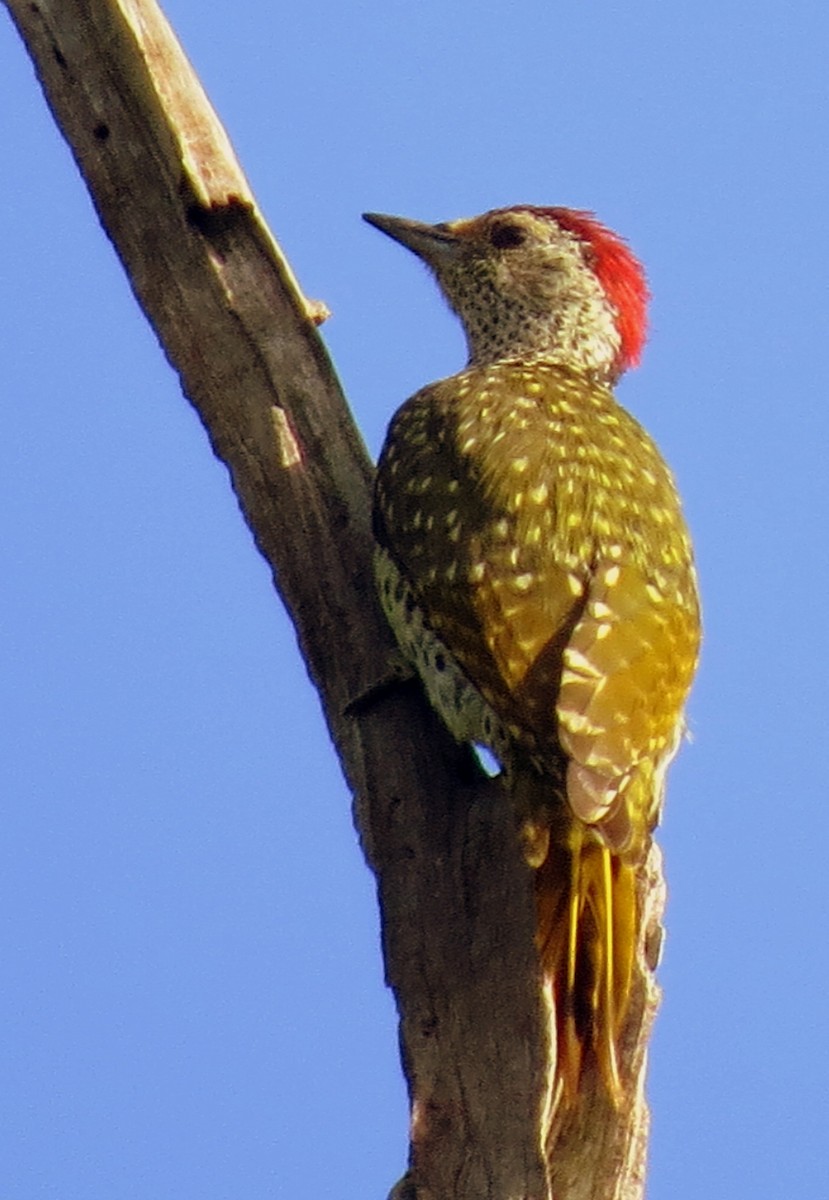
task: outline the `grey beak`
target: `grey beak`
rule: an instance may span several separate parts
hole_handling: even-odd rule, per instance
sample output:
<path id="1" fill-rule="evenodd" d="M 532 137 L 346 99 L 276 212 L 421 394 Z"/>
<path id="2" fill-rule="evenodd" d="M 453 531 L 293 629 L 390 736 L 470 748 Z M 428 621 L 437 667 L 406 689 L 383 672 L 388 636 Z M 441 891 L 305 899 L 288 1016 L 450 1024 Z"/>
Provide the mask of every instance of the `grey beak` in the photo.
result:
<path id="1" fill-rule="evenodd" d="M 410 250 L 426 262 L 432 264 L 450 255 L 460 244 L 459 239 L 444 225 L 430 225 L 410 219 L 375 213 L 365 213 L 362 218 Z"/>

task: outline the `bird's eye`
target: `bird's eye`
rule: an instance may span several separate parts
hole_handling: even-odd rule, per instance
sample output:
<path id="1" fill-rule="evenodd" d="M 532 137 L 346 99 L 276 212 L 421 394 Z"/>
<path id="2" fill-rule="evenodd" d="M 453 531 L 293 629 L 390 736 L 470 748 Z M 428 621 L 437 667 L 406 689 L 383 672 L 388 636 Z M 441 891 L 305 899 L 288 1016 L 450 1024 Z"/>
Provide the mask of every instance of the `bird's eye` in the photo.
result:
<path id="1" fill-rule="evenodd" d="M 516 247 L 524 243 L 525 239 L 525 231 L 519 226 L 512 223 L 501 223 L 493 226 L 490 232 L 490 243 L 497 249 L 508 249 Z"/>

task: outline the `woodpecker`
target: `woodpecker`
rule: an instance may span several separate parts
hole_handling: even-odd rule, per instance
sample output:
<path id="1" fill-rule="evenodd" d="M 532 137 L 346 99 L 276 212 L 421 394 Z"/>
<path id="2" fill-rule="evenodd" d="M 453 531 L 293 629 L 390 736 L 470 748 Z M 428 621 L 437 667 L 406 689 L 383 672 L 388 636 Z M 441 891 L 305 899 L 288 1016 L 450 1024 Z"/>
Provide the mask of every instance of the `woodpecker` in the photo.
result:
<path id="1" fill-rule="evenodd" d="M 553 1104 L 575 1105 L 585 1064 L 592 1055 L 614 1104 L 627 1095 L 619 1064 L 618 1039 L 627 1010 L 639 925 L 635 881 L 661 810 L 665 773 L 684 731 L 683 710 L 699 656 L 700 616 L 692 549 L 673 478 L 654 443 L 610 390 L 625 370 L 638 364 L 645 338 L 648 295 L 643 269 L 625 242 L 586 211 L 522 205 L 437 225 L 369 213 L 364 219 L 423 259 L 464 328 L 470 353 L 466 369 L 417 391 L 395 414 L 380 455 L 375 490 L 376 576 L 382 605 L 402 650 L 418 673 L 433 706 L 456 739 L 489 747 L 510 790 L 524 856 L 535 873 L 538 958 L 557 1013 Z"/>

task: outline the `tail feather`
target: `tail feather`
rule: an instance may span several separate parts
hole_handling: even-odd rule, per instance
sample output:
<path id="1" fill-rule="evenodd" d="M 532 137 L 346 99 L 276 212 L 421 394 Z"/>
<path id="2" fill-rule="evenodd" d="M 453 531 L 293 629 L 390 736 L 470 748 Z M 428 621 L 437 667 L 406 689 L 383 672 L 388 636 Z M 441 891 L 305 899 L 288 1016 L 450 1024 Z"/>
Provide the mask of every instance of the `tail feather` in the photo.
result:
<path id="1" fill-rule="evenodd" d="M 551 981 L 556 1010 L 557 1043 L 555 1092 L 569 1108 L 576 1102 L 583 1066 L 591 1055 L 596 1061 L 612 1102 L 618 1106 L 624 1098 L 624 1084 L 619 1070 L 618 1039 L 629 1002 L 637 923 L 634 868 L 610 852 L 585 825 L 573 822 L 563 837 L 553 837 L 547 857 L 536 871 L 537 941 L 543 973 Z"/>

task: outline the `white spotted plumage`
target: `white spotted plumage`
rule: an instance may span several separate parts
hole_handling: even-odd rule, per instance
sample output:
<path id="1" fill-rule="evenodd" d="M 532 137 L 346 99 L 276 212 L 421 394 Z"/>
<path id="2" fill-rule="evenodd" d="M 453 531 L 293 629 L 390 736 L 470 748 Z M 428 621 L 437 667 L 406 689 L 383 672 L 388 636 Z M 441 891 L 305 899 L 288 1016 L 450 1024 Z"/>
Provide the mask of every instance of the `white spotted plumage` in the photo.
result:
<path id="1" fill-rule="evenodd" d="M 487 744 L 504 766 L 527 862 L 537 869 L 538 951 L 557 1006 L 558 1059 L 552 1096 L 574 1100 L 584 1055 L 593 1052 L 614 1101 L 623 1094 L 616 1049 L 625 1014 L 638 915 L 634 881 L 661 804 L 665 772 L 684 728 L 682 710 L 698 657 L 699 619 L 691 548 L 672 477 L 649 436 L 617 402 L 609 388 L 626 368 L 636 363 L 644 340 L 647 291 L 641 269 L 623 242 L 584 212 L 519 206 L 436 227 L 382 216 L 369 220 L 424 258 L 465 328 L 470 356 L 466 369 L 415 394 L 393 418 L 379 464 L 375 498 L 376 562 L 382 604 L 403 651 L 422 677 L 430 700 L 456 739 Z"/>

